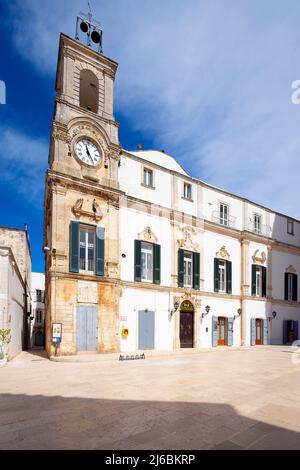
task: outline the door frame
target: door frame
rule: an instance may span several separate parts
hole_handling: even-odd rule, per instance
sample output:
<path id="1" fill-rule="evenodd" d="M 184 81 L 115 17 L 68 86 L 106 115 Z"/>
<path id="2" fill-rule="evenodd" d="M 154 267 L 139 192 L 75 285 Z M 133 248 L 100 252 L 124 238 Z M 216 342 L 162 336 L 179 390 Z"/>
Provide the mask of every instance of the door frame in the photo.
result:
<path id="1" fill-rule="evenodd" d="M 258 346 L 263 345 L 263 319 L 259 318 L 255 318 L 255 345 Z M 258 343 L 257 334 L 257 329 L 258 331 L 257 325 L 259 321 L 260 327 L 260 339 Z"/>
<path id="2" fill-rule="evenodd" d="M 155 350 L 156 348 L 156 311 L 153 309 L 146 309 L 142 310 L 137 310 L 137 350 Z M 153 348 L 140 348 L 140 313 L 153 314 Z"/>
<path id="3" fill-rule="evenodd" d="M 99 310 L 98 305 L 92 304 L 83 304 L 77 303 L 75 309 L 75 337 L 76 343 L 75 341 L 76 351 L 77 353 L 84 352 L 98 352 L 99 338 Z M 79 308 L 83 308 L 92 309 L 95 311 L 92 313 L 96 315 L 96 338 L 95 349 L 78 349 L 78 330 L 77 332 L 78 324 L 78 310 Z M 86 321 L 86 325 L 87 327 L 87 323 Z"/>
<path id="4" fill-rule="evenodd" d="M 196 322 L 195 308 L 193 304 L 190 300 L 183 300 L 181 303 L 179 310 L 179 348 L 182 349 L 192 349 L 196 347 L 197 342 L 197 338 L 195 338 L 196 327 L 195 320 Z M 181 313 L 187 313 L 192 315 L 192 344 L 191 348 L 182 348 L 181 344 L 180 335 L 181 315 Z M 186 306 L 184 305 L 186 302 Z"/>

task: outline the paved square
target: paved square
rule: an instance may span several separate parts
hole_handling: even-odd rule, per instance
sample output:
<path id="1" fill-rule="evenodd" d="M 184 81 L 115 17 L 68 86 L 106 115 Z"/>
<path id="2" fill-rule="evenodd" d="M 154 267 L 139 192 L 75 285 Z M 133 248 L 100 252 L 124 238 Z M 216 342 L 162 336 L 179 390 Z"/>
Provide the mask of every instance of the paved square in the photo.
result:
<path id="1" fill-rule="evenodd" d="M 117 355 L 97 356 L 78 356 L 63 362 L 51 362 L 38 355 L 23 353 L 0 371 L 0 449 L 7 449 L 300 449 L 300 365 L 296 366 L 291 363 L 292 348 L 283 346 L 240 349 L 227 348 L 200 352 L 189 350 L 168 354 L 154 354 L 144 360 L 119 362 Z"/>

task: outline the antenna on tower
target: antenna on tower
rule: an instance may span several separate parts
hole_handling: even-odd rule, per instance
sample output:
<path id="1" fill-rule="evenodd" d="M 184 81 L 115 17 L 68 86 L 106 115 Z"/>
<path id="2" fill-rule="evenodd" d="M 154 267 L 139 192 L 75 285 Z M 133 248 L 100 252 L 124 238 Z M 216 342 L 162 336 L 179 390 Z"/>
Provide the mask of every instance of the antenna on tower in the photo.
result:
<path id="1" fill-rule="evenodd" d="M 98 46 L 98 52 L 101 53 L 103 52 L 102 46 L 102 42 L 103 32 L 101 24 L 93 18 L 90 1 L 88 0 L 88 5 L 89 13 L 87 14 L 80 12 L 77 17 L 76 28 L 76 34 L 75 36 L 76 40 L 80 40 L 80 33 L 82 33 L 86 38 L 87 45 L 91 48 L 93 44 Z"/>

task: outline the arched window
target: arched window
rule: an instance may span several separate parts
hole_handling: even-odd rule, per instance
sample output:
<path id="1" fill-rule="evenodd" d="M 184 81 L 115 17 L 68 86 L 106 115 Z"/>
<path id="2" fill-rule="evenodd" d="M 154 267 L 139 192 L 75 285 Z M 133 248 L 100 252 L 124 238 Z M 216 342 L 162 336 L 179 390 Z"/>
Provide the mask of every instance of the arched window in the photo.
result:
<path id="1" fill-rule="evenodd" d="M 98 110 L 98 105 L 99 85 L 98 80 L 95 74 L 89 70 L 82 70 L 80 74 L 80 107 L 87 109 L 97 114 Z"/>

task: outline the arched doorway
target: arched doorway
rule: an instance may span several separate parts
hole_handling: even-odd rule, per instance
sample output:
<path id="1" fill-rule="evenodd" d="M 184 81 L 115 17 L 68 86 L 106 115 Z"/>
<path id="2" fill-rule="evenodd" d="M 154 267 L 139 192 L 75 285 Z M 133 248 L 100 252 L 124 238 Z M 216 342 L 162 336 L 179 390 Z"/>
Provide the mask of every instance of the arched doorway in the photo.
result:
<path id="1" fill-rule="evenodd" d="M 188 299 L 182 302 L 180 309 L 180 348 L 193 348 L 194 344 L 194 306 Z"/>

